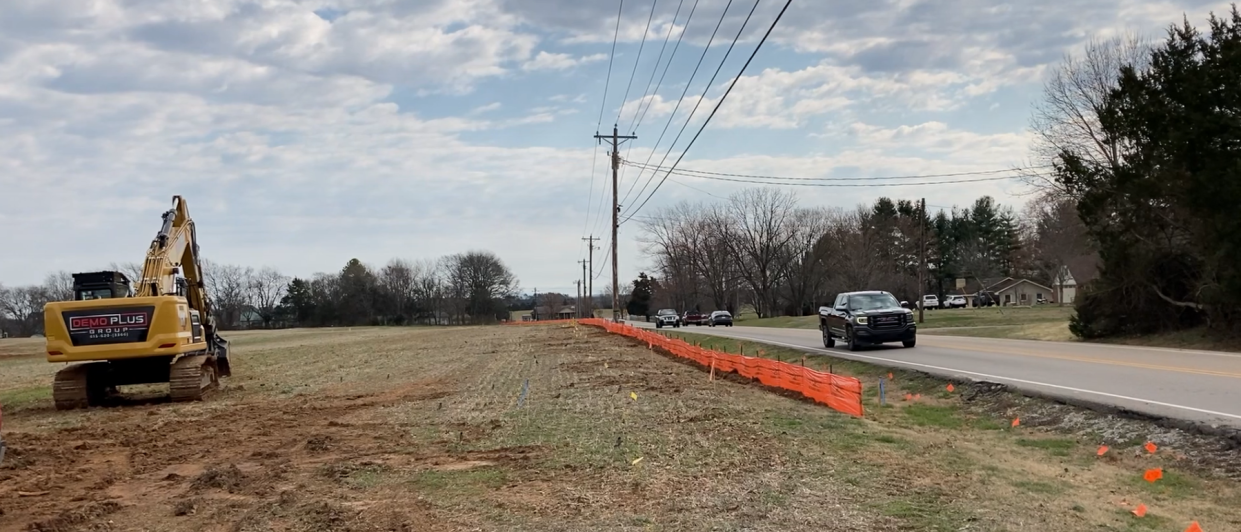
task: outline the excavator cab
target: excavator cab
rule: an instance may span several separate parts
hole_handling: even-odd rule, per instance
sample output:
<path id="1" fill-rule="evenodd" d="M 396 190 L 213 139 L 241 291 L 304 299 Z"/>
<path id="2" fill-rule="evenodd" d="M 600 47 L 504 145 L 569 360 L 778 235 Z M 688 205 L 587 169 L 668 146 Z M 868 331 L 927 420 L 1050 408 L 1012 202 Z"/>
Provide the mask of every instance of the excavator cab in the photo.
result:
<path id="1" fill-rule="evenodd" d="M 80 301 L 129 297 L 133 295 L 130 281 L 123 273 L 112 271 L 93 272 L 73 274 L 74 301 Z"/>

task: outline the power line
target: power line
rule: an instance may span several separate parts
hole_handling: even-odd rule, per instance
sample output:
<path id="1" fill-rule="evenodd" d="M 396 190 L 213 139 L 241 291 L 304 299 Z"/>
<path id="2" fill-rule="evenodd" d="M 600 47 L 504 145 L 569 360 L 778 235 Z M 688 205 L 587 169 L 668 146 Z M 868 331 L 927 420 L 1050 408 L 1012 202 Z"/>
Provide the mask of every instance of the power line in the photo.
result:
<path id="1" fill-rule="evenodd" d="M 680 43 L 686 33 L 682 31 L 675 46 L 658 84 L 655 87 L 655 91 L 651 93 L 651 84 L 654 80 L 655 73 L 659 70 L 659 66 L 671 34 L 676 26 L 676 21 L 685 0 L 680 0 L 676 11 L 670 24 L 659 54 L 653 68 L 643 96 L 640 100 L 633 119 L 628 129 L 629 133 L 636 133 L 636 128 L 641 122 L 639 112 L 643 118 L 650 105 L 646 101 L 646 95 L 651 95 L 653 100 L 675 55 Z M 685 23 L 687 27 L 697 4 L 696 0 Z"/>
<path id="2" fill-rule="evenodd" d="M 621 0 L 619 5 L 618 12 L 614 34 L 614 38 L 611 49 L 607 74 L 605 81 L 605 86 L 596 128 L 598 130 L 601 125 L 602 121 L 603 112 L 606 105 L 606 100 L 608 89 L 610 82 L 610 75 L 612 68 L 619 31 L 619 27 L 622 13 L 624 0 Z"/>
<path id="3" fill-rule="evenodd" d="M 659 164 L 662 165 L 666 160 L 686 129 L 692 121 L 695 114 L 727 60 L 737 41 L 744 31 L 755 10 L 761 2 L 761 0 L 755 0 L 755 2 L 743 23 L 729 46 L 711 78 L 704 87 L 703 93 L 695 104 L 685 122 L 681 127 Z M 658 172 L 653 172 L 647 181 L 639 191 L 638 197 L 641 197 L 646 188 Z"/>
<path id="4" fill-rule="evenodd" d="M 646 163 L 649 163 L 671 124 L 675 118 L 676 114 L 688 91 L 696 74 L 700 67 L 723 21 L 733 0 L 729 0 L 726 6 L 701 55 L 682 93 L 668 119 L 656 142 L 647 158 Z M 632 184 L 630 188 L 626 193 L 624 199 L 619 203 L 624 203 L 632 192 L 633 188 Z M 634 185 L 640 179 L 642 174 L 640 172 L 637 180 L 635 180 Z M 688 28 L 688 20 L 687 27 L 683 30 L 682 37 Z M 642 195 L 640 191 L 639 197 Z"/>
<path id="5" fill-rule="evenodd" d="M 585 234 L 590 221 L 591 208 L 593 201 L 593 185 L 596 177 L 597 163 L 597 158 L 598 142 L 592 153 L 592 170 L 590 182 L 590 187 L 588 192 L 587 209 L 583 226 L 583 234 Z"/>
<path id="6" fill-rule="evenodd" d="M 643 50 L 647 34 L 649 30 L 651 22 L 659 0 L 655 0 L 652 5 L 646 26 L 643 33 L 638 52 L 635 58 L 634 66 L 631 73 L 621 105 L 616 118 L 616 122 L 619 123 L 621 114 L 624 110 L 624 106 L 627 101 L 630 88 L 635 77 Z"/>
<path id="7" fill-rule="evenodd" d="M 670 175 L 710 180 L 768 185 L 817 187 L 889 187 L 934 185 L 984 182 L 1017 179 L 1023 176 L 1017 175 L 970 179 L 910 182 L 880 183 L 830 183 L 808 182 L 773 182 L 691 174 L 683 173 L 678 170 L 672 170 L 665 175 L 665 179 Z M 633 217 L 632 213 L 625 221 Z"/>
<path id="8" fill-rule="evenodd" d="M 938 178 L 996 174 L 1000 173 L 1017 172 L 1035 169 L 1050 168 L 1049 165 L 1022 168 L 950 173 L 894 176 L 854 177 L 790 177 L 727 173 L 695 170 L 680 168 L 675 171 L 679 174 L 697 174 L 701 175 L 774 180 L 805 181 L 868 181 L 906 179 Z M 625 164 L 634 166 L 649 170 L 663 171 L 672 168 L 663 166 L 645 165 L 631 161 L 624 161 Z"/>
<path id="9" fill-rule="evenodd" d="M 744 73 L 767 39 L 791 4 L 792 0 L 787 1 L 739 72 L 735 77 L 694 136 L 681 153 L 668 172 L 652 192 L 635 210 L 630 213 L 630 217 L 635 214 L 649 201 L 680 162 L 715 115 Z"/>

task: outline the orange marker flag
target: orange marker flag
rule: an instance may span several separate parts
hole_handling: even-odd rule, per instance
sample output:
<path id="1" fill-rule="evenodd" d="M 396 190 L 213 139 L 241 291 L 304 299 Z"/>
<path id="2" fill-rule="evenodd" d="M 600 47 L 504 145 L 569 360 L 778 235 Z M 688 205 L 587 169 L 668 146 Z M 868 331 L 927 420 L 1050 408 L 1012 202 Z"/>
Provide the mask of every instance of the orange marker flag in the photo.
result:
<path id="1" fill-rule="evenodd" d="M 921 395 L 919 394 L 915 394 L 914 396 L 914 400 L 916 401 L 921 399 Z"/>
<path id="2" fill-rule="evenodd" d="M 1204 532 L 1203 530 L 1196 521 L 1193 521 L 1185 531 L 1186 532 Z"/>
<path id="3" fill-rule="evenodd" d="M 1019 416 L 1018 418 L 1014 418 L 1014 419 L 1011 424 L 1011 427 L 1016 427 L 1020 425 L 1020 423 Z"/>
<path id="4" fill-rule="evenodd" d="M 1152 442 L 1148 442 L 1144 445 L 1145 451 L 1146 449 L 1149 453 L 1153 454 L 1157 451 L 1157 446 Z"/>
<path id="5" fill-rule="evenodd" d="M 949 383 L 946 387 L 946 390 L 951 393 L 955 391 L 955 388 L 953 384 Z"/>
<path id="6" fill-rule="evenodd" d="M 1146 505 L 1140 504 L 1131 512 L 1136 516 L 1140 518 L 1144 517 L 1146 514 L 1148 509 Z"/>
<path id="7" fill-rule="evenodd" d="M 1163 474 L 1161 468 L 1154 468 L 1146 471 L 1143 478 L 1147 481 L 1152 483 L 1162 478 Z"/>
<path id="8" fill-rule="evenodd" d="M 904 397 L 904 400 L 907 401 L 912 401 L 913 399 L 913 395 L 909 393 L 906 393 Z"/>
<path id="9" fill-rule="evenodd" d="M 1101 445 L 1098 450 L 1097 452 L 1097 456 L 1102 456 L 1108 452 L 1109 448 L 1109 447 L 1105 445 Z"/>
<path id="10" fill-rule="evenodd" d="M 894 380 L 893 373 L 889 372 L 887 375 L 889 380 Z"/>

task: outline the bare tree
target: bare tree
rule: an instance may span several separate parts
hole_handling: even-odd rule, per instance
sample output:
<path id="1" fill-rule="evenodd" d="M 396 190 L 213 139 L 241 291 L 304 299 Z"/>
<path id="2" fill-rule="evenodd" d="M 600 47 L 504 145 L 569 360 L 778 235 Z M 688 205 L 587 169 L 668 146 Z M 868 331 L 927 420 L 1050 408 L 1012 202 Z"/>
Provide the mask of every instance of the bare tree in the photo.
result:
<path id="1" fill-rule="evenodd" d="M 730 197 L 731 224 L 723 228 L 726 244 L 739 266 L 740 275 L 751 292 L 756 313 L 761 317 L 773 316 L 777 305 L 777 289 L 782 279 L 780 261 L 786 257 L 786 248 L 795 235 L 793 228 L 797 223 L 795 216 L 796 199 L 792 192 L 769 188 L 754 188 L 740 191 Z"/>
<path id="2" fill-rule="evenodd" d="M 786 250 L 786 258 L 780 264 L 787 289 L 787 295 L 791 313 L 798 316 L 804 315 L 815 306 L 815 299 L 822 299 L 822 290 L 829 272 L 827 262 L 830 252 L 835 250 L 832 239 L 828 238 L 830 227 L 831 217 L 839 214 L 823 209 L 799 209 L 795 215 L 797 221 L 792 228 L 792 236 Z"/>
<path id="3" fill-rule="evenodd" d="M 203 259 L 202 264 L 206 289 L 217 310 L 216 320 L 219 327 L 227 329 L 237 327 L 246 308 L 251 303 L 249 290 L 254 273 L 252 268 L 225 264 L 219 264 Z"/>
<path id="4" fill-rule="evenodd" d="M 1044 195 L 1026 206 L 1024 227 L 1026 231 L 1025 242 L 1031 265 L 1053 289 L 1057 289 L 1056 301 L 1063 305 L 1065 295 L 1057 286 L 1057 279 L 1062 276 L 1065 269 L 1074 270 L 1083 277 L 1082 282 L 1093 275 L 1088 272 L 1096 254 L 1090 242 L 1086 228 L 1077 213 L 1076 202 L 1070 199 L 1059 199 Z"/>
<path id="5" fill-rule="evenodd" d="M 1032 149 L 1035 160 L 1042 165 L 1055 164 L 1063 152 L 1074 153 L 1099 166 L 1115 168 L 1120 164 L 1119 147 L 1108 141 L 1101 128 L 1099 118 L 1109 93 L 1117 88 L 1122 66 L 1132 66 L 1140 70 L 1149 62 L 1149 47 L 1146 41 L 1136 34 L 1128 34 L 1104 40 L 1093 39 L 1088 42 L 1080 55 L 1066 55 L 1060 65 L 1052 71 L 1044 86 L 1042 101 L 1035 106 L 1031 124 L 1035 137 Z M 1031 173 L 1026 178 L 1028 183 L 1047 193 L 1060 196 L 1067 195 L 1067 191 L 1053 179 L 1043 174 Z"/>
<path id="6" fill-rule="evenodd" d="M 50 301 L 70 301 L 74 299 L 74 282 L 72 274 L 64 271 L 58 271 L 47 275 L 45 279 L 43 286 Z"/>
<path id="7" fill-rule="evenodd" d="M 143 267 L 142 263 L 134 262 L 123 262 L 121 263 L 111 263 L 109 266 L 109 270 L 119 272 L 126 276 L 135 287 L 141 280 Z"/>
<path id="8" fill-rule="evenodd" d="M 276 317 L 279 305 L 285 293 L 290 278 L 271 267 L 264 267 L 248 279 L 248 299 L 263 321 L 264 328 L 269 328 Z"/>
<path id="9" fill-rule="evenodd" d="M 475 251 L 452 256 L 447 259 L 447 275 L 453 296 L 458 299 L 460 315 L 474 322 L 487 322 L 495 320 L 503 308 L 502 300 L 512 296 L 518 289 L 516 278 L 498 257 L 490 252 Z"/>
<path id="10" fill-rule="evenodd" d="M 24 337 L 43 333 L 43 307 L 49 300 L 48 294 L 45 288 L 40 286 L 26 286 L 6 289 L 0 288 L 0 316 L 6 316 L 12 325 L 14 335 Z"/>

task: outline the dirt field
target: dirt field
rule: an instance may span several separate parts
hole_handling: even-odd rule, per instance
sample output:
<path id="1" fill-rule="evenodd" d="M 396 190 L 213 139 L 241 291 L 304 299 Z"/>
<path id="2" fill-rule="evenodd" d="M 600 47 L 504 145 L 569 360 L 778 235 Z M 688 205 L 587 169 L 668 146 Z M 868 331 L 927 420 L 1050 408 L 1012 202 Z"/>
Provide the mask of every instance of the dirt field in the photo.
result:
<path id="1" fill-rule="evenodd" d="M 1034 427 L 1009 428 L 1001 412 L 991 419 L 954 408 L 954 397 L 911 379 L 909 390 L 927 395 L 915 404 L 900 402 L 900 382 L 887 391 L 895 407 L 871 409 L 866 419 L 855 419 L 745 383 L 707 380 L 706 373 L 593 329 L 560 326 L 529 327 L 344 329 L 233 334 L 235 375 L 223 390 L 203 403 L 181 404 L 136 401 L 129 406 L 64 413 L 52 410 L 48 382 L 57 367 L 42 360 L 38 341 L 0 341 L 0 403 L 5 405 L 5 436 L 12 449 L 0 471 L 0 531 L 501 530 L 1058 530 L 1181 530 L 1194 518 L 1209 532 L 1241 529 L 1241 493 L 1234 483 L 1170 446 L 1143 457 L 1139 440 L 1116 444 L 1109 456 L 1095 457 L 1098 442 Z M 1164 467 L 1165 479 L 1151 486 L 1140 479 L 1148 467 Z M 1140 501 L 1151 511 L 1141 520 L 1128 513 Z"/>

